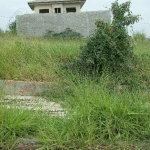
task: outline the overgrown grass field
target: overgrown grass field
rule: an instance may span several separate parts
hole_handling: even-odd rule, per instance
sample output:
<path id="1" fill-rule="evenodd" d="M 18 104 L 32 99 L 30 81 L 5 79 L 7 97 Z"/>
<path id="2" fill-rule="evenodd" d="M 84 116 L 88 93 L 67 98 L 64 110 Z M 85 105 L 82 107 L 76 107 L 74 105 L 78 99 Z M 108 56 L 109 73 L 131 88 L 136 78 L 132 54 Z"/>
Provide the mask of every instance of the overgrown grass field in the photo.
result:
<path id="1" fill-rule="evenodd" d="M 0 67 L 2 71 L 0 73 L 0 78 L 3 79 L 25 80 L 47 81 L 56 81 L 57 79 L 57 73 L 59 69 L 60 65 L 64 64 L 69 61 L 70 61 L 79 54 L 80 46 L 84 44 L 84 40 L 60 40 L 50 39 L 52 40 L 46 39 L 36 39 L 31 38 L 27 39 L 20 37 L 15 37 L 3 36 L 5 37 L 0 37 L 0 54 L 1 52 L 0 59 Z"/>
<path id="2" fill-rule="evenodd" d="M 134 79 L 137 83 L 132 86 L 124 86 L 127 88 L 119 89 L 120 83 L 109 74 L 105 74 L 96 79 L 85 75 L 83 76 L 73 70 L 68 70 L 64 69 L 64 65 L 68 64 L 80 54 L 80 46 L 85 45 L 86 41 L 85 39 L 72 40 L 67 38 L 66 40 L 58 39 L 26 38 L 6 35 L 4 36 L 0 36 L 0 79 L 22 80 L 31 81 L 56 82 L 58 86 L 53 86 L 50 93 L 42 93 L 44 97 L 50 100 L 59 102 L 68 112 L 65 117 L 49 117 L 48 115 L 38 112 L 34 112 L 27 110 L 21 110 L 12 108 L 8 109 L 0 105 L 0 149 L 15 149 L 15 145 L 18 138 L 34 138 L 41 142 L 40 145 L 40 150 L 76 150 L 113 150 L 146 150 L 150 149 L 150 97 L 149 93 L 150 81 L 150 41 L 146 40 L 134 41 L 135 45 L 134 52 L 138 60 L 135 69 Z M 1 91 L 1 100 L 3 94 Z"/>

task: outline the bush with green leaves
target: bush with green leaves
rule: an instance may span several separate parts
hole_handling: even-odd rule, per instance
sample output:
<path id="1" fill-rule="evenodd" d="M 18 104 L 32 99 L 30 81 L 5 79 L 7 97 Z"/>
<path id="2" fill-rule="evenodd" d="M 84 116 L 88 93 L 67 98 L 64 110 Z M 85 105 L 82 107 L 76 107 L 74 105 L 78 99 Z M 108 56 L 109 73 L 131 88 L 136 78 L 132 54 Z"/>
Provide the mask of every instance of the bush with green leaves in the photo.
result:
<path id="1" fill-rule="evenodd" d="M 131 41 L 132 41 L 130 36 L 128 34 L 127 30 L 127 26 L 133 24 L 139 20 L 139 15 L 132 15 L 131 11 L 130 10 L 130 6 L 131 2 L 130 1 L 120 4 L 119 4 L 117 0 L 113 3 L 112 2 L 111 10 L 113 17 L 113 19 L 111 23 L 102 21 L 100 20 L 96 21 L 96 25 L 97 27 L 94 34 L 90 37 L 85 46 L 80 49 L 82 50 L 81 54 L 75 63 L 80 69 L 81 70 L 85 72 L 96 73 L 100 74 L 106 71 L 110 73 L 117 73 L 128 72 L 132 69 L 133 65 L 132 66 L 133 51 L 132 53 L 133 47 Z"/>
<path id="2" fill-rule="evenodd" d="M 81 34 L 71 30 L 70 28 L 66 28 L 65 30 L 59 33 L 56 33 L 52 31 L 48 31 L 46 35 L 45 34 L 45 38 L 60 38 L 65 39 L 66 38 L 77 39 L 82 37 L 82 35 Z"/>
<path id="3" fill-rule="evenodd" d="M 10 23 L 8 29 L 7 33 L 16 34 L 17 34 L 16 23 L 16 21 L 14 21 Z"/>

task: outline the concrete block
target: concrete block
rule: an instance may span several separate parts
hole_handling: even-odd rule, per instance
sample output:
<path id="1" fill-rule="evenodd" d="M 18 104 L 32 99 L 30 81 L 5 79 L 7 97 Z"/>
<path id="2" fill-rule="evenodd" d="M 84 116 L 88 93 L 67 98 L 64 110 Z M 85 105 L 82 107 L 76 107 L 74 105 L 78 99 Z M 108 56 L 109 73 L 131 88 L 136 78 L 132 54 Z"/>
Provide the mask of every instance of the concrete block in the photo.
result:
<path id="1" fill-rule="evenodd" d="M 48 91 L 46 92 L 50 91 L 52 83 L 46 82 L 48 83 L 44 82 L 32 82 L 22 81 L 6 80 L 0 80 L 0 87 L 2 87 L 4 91 L 7 95 L 14 95 L 29 96 L 35 96 L 43 92 Z"/>

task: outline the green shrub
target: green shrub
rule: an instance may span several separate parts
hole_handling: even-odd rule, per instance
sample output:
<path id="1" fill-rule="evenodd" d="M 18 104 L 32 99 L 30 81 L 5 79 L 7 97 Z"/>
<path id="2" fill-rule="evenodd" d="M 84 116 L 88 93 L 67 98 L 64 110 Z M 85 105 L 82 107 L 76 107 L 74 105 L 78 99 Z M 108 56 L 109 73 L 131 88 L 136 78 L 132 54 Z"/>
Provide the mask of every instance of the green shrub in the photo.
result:
<path id="1" fill-rule="evenodd" d="M 17 34 L 16 23 L 16 21 L 14 21 L 10 23 L 8 29 L 7 33 L 13 34 Z"/>
<path id="2" fill-rule="evenodd" d="M 111 73 L 116 73 L 129 72 L 132 68 L 132 61 L 133 55 L 132 51 L 133 49 L 130 36 L 128 34 L 127 30 L 127 26 L 128 26 L 139 20 L 139 16 L 132 15 L 130 11 L 130 6 L 131 2 L 128 2 L 120 4 L 116 0 L 113 4 L 112 2 L 111 10 L 113 15 L 113 18 L 112 23 L 110 23 L 99 20 L 96 23 L 97 29 L 96 29 L 94 34 L 89 39 L 87 43 L 81 50 L 82 50 L 81 54 L 77 60 L 74 64 L 79 67 L 81 71 L 88 72 L 96 74 L 95 73 L 101 74 L 102 72 L 107 71 Z"/>
<path id="3" fill-rule="evenodd" d="M 83 37 L 82 36 L 81 34 L 71 30 L 70 28 L 66 28 L 63 32 L 58 33 L 54 33 L 53 31 L 46 32 L 48 33 L 44 36 L 47 38 L 51 37 L 54 38 L 64 38 L 62 39 L 67 38 L 76 38 L 74 39 L 79 38 Z"/>

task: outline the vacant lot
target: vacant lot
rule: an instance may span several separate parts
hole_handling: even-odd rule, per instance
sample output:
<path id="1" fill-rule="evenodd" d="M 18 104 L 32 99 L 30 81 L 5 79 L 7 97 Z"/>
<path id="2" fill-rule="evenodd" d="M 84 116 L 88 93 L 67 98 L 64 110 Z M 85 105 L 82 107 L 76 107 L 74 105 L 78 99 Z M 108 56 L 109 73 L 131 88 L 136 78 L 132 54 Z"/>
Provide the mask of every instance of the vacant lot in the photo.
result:
<path id="1" fill-rule="evenodd" d="M 146 150 L 150 149 L 150 88 L 150 41 L 145 40 L 141 41 L 134 41 L 135 46 L 134 51 L 137 62 L 133 76 L 130 77 L 131 85 L 119 85 L 121 83 L 108 74 L 103 75 L 96 79 L 88 75 L 83 76 L 74 70 L 67 70 L 63 67 L 68 64 L 80 54 L 80 46 L 82 46 L 86 43 L 85 39 L 72 40 L 68 39 L 64 40 L 60 39 L 44 39 L 15 37 L 6 35 L 0 37 L 0 79 L 24 80 L 29 81 L 46 81 L 59 83 L 52 87 L 51 92 L 43 93 L 41 96 L 49 100 L 52 100 L 60 103 L 68 112 L 65 117 L 51 117 L 38 111 L 14 109 L 14 107 L 9 109 L 0 105 L 0 149 L 16 149 L 17 141 L 20 138 L 35 139 L 39 142 L 37 147 L 38 147 L 44 150 L 59 150 L 77 149 L 88 150 L 117 150 L 140 150 L 138 149 Z M 1 90 L 1 98 L 2 100 L 4 95 Z"/>

